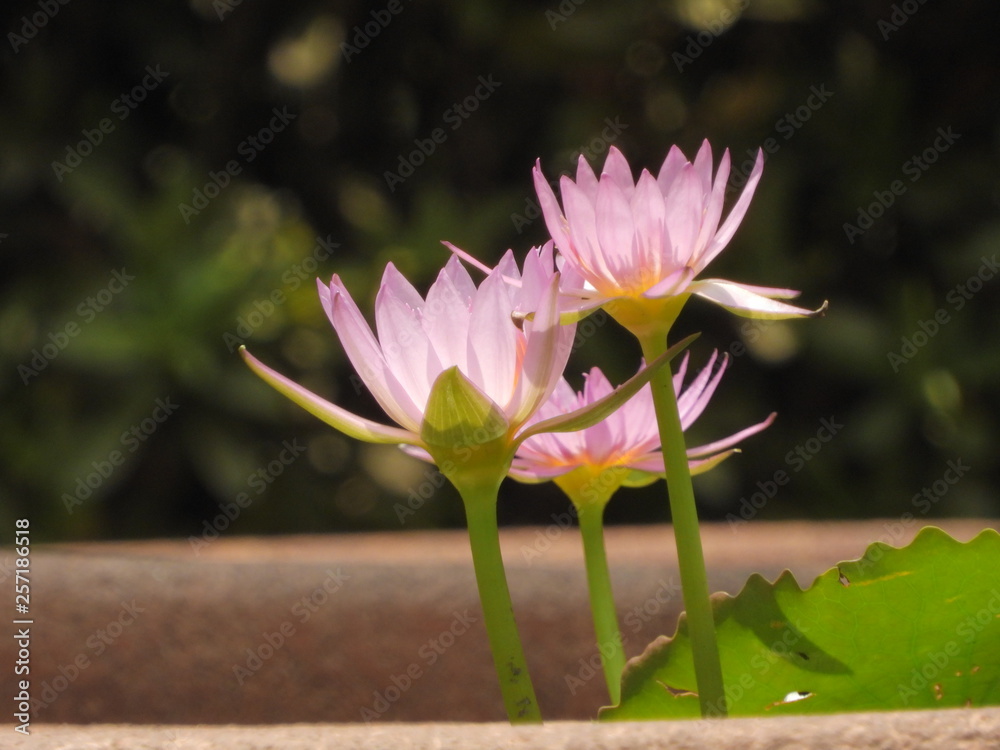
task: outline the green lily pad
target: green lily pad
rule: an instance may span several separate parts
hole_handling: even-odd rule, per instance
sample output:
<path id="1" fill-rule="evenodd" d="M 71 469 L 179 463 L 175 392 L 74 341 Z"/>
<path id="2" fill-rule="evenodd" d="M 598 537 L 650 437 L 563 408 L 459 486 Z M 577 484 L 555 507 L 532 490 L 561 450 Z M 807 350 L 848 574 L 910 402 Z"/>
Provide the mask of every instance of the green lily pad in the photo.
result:
<path id="1" fill-rule="evenodd" d="M 926 527 L 906 547 L 898 549 L 882 543 L 872 544 L 861 559 L 838 564 L 803 591 L 788 570 L 772 584 L 755 573 L 736 597 L 718 593 L 712 599 L 730 716 L 779 715 L 872 710 L 915 709 L 1000 705 L 1000 534 L 989 528 L 967 543 L 960 543 L 936 527 Z M 661 636 L 625 668 L 620 705 L 600 710 L 602 721 L 700 717 L 686 616 L 682 614 L 674 637 Z"/>

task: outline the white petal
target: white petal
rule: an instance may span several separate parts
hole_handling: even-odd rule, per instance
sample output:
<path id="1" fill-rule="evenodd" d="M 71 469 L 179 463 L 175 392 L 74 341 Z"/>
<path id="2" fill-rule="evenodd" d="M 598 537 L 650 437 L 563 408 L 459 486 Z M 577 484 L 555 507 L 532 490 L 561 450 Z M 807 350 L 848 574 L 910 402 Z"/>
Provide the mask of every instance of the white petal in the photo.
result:
<path id="1" fill-rule="evenodd" d="M 493 402 L 504 408 L 511 399 L 517 377 L 518 367 L 517 341 L 520 334 L 511 317 L 513 310 L 504 280 L 497 268 L 480 286 L 472 304 L 467 344 L 468 368 L 466 374 Z"/>
<path id="2" fill-rule="evenodd" d="M 475 286 L 457 257 L 453 255 L 430 288 L 428 293 L 421 324 L 436 353 L 442 370 L 456 365 L 464 372 L 467 367 L 467 345 L 471 303 L 476 291 Z"/>
<path id="3" fill-rule="evenodd" d="M 740 196 L 708 247 L 699 259 L 696 271 L 700 273 L 706 266 L 730 241 L 744 217 L 757 186 L 761 178 L 764 161 L 763 152 L 759 150 L 754 167 Z"/>
<path id="4" fill-rule="evenodd" d="M 414 432 L 418 432 L 423 413 L 389 370 L 380 347 L 363 316 L 336 274 L 327 290 L 321 286 L 320 295 L 332 324 L 349 359 L 360 377 L 380 405 L 393 420 Z"/>
<path id="5" fill-rule="evenodd" d="M 696 282 L 688 288 L 690 292 L 716 303 L 736 314 L 747 317 L 763 319 L 781 319 L 799 317 L 812 317 L 823 314 L 827 306 L 826 302 L 816 310 L 795 307 L 760 294 L 761 287 L 750 287 L 734 282 L 712 279 Z M 774 296 L 783 296 L 789 290 L 774 290 L 780 293 Z"/>
<path id="6" fill-rule="evenodd" d="M 424 303 L 418 296 L 419 305 L 416 309 L 405 300 L 416 294 L 408 282 L 395 272 L 396 276 L 390 275 L 388 266 L 387 272 L 377 296 L 375 305 L 376 323 L 380 342 L 387 366 L 405 388 L 411 399 L 422 412 L 430 393 L 431 386 L 442 370 L 441 364 L 421 323 L 420 318 Z"/>
<path id="7" fill-rule="evenodd" d="M 555 273 L 538 304 L 533 320 L 524 322 L 525 347 L 517 391 L 507 411 L 512 426 L 516 427 L 526 421 L 548 398 L 558 383 L 572 349 L 572 342 L 576 325 L 560 325 L 558 306 L 558 288 L 560 277 Z"/>

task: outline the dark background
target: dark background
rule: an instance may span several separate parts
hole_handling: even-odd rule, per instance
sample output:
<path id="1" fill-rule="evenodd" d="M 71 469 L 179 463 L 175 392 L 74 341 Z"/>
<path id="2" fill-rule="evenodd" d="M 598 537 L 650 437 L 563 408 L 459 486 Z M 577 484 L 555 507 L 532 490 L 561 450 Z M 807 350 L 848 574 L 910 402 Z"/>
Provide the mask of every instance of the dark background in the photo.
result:
<path id="1" fill-rule="evenodd" d="M 802 305 L 831 304 L 825 319 L 768 323 L 749 322 L 694 299 L 674 330 L 705 332 L 692 351 L 699 366 L 714 346 L 739 352 L 712 405 L 690 433 L 694 444 L 720 438 L 776 410 L 779 421 L 697 484 L 704 518 L 724 519 L 780 470 L 790 477 L 754 516 L 762 519 L 997 515 L 998 278 L 960 289 L 1000 250 L 1000 186 L 997 179 L 1000 9 L 992 1 L 826 2 L 799 0 L 635 2 L 277 2 L 269 0 L 128 3 L 43 0 L 7 3 L 1 15 L 0 175 L 0 524 L 27 515 L 39 540 L 198 535 L 213 523 L 224 535 L 460 526 L 462 505 L 434 472 L 391 447 L 366 446 L 343 438 L 260 383 L 233 353 L 237 336 L 266 362 L 348 408 L 381 419 L 372 398 L 352 388 L 350 366 L 318 303 L 313 277 L 340 273 L 367 314 L 388 259 L 424 290 L 449 255 L 439 242 L 448 239 L 489 261 L 545 241 L 544 221 L 534 220 L 531 166 L 539 156 L 549 177 L 570 170 L 582 148 L 598 168 L 611 141 L 635 166 L 657 170 L 671 143 L 691 156 L 707 136 L 717 157 L 729 146 L 738 165 L 769 138 L 776 146 L 746 220 L 709 275 L 802 290 Z M 571 377 L 596 363 L 618 382 L 636 369 L 638 348 L 611 323 L 600 327 L 571 360 Z M 568 505 L 556 488 L 509 484 L 500 499 L 503 523 L 547 524 Z M 610 521 L 647 522 L 668 517 L 661 483 L 644 491 L 623 491 L 608 508 Z M 438 127 L 447 136 L 401 183 L 386 178 Z M 897 194 L 859 236 L 844 230 L 896 183 Z M 842 425 L 828 442 L 813 441 L 825 418 Z M 338 247 L 311 269 L 318 236 Z M 276 108 L 295 117 L 278 132 L 266 132 Z M 411 489 L 431 498 L 400 519 Z M 281 464 L 284 441 L 306 450 Z M 194 214 L 196 190 L 215 196 Z M 472 101 L 481 79 L 500 84 Z M 930 148 L 926 170 L 910 161 Z M 236 517 L 217 524 L 221 503 Z M 239 173 L 220 177 L 234 159 Z"/>

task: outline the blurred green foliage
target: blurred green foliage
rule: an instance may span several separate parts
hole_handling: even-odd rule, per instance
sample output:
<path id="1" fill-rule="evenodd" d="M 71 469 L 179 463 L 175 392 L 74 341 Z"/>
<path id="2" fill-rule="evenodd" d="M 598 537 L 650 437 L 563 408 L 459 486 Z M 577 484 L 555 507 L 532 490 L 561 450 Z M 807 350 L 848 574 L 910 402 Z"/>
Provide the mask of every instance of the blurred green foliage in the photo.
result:
<path id="1" fill-rule="evenodd" d="M 339 273 L 368 312 L 387 260 L 424 289 L 446 259 L 445 238 L 490 261 L 546 240 L 529 174 L 537 157 L 550 177 L 572 170 L 581 150 L 599 165 L 611 141 L 635 164 L 656 170 L 673 142 L 692 156 L 703 138 L 731 150 L 738 169 L 760 145 L 770 144 L 763 180 L 737 238 L 713 266 L 714 276 L 803 290 L 802 305 L 831 304 L 823 320 L 770 323 L 747 321 L 692 300 L 676 332 L 705 331 L 694 350 L 697 366 L 714 346 L 736 355 L 713 404 L 693 430 L 695 443 L 722 437 L 776 409 L 779 421 L 698 484 L 705 518 L 831 518 L 996 514 L 1000 281 L 987 269 L 1000 248 L 999 8 L 986 0 L 943 3 L 793 0 L 562 1 L 298 2 L 210 0 L 49 4 L 18 0 L 2 11 L 0 214 L 0 524 L 28 515 L 40 537 L 63 540 L 201 534 L 211 524 L 224 535 L 460 525 L 462 506 L 432 470 L 395 450 L 346 441 L 257 381 L 233 353 L 240 340 L 267 362 L 350 409 L 381 419 L 373 399 L 353 387 L 350 367 L 319 305 L 313 279 Z M 638 349 L 613 326 L 591 324 L 571 362 L 570 378 L 597 362 L 618 381 L 637 367 Z M 503 522 L 548 523 L 567 506 L 557 489 L 509 484 L 500 501 Z M 624 493 L 608 507 L 611 521 L 652 521 L 667 517 L 661 486 Z M 744 502 L 781 469 L 792 477 L 759 511 Z M 815 439 L 825 417 L 843 425 L 828 443 Z M 942 480 L 955 459 L 970 467 L 955 484 Z M 934 502 L 914 503 L 926 487 Z M 941 131 L 958 134 L 942 149 Z"/>

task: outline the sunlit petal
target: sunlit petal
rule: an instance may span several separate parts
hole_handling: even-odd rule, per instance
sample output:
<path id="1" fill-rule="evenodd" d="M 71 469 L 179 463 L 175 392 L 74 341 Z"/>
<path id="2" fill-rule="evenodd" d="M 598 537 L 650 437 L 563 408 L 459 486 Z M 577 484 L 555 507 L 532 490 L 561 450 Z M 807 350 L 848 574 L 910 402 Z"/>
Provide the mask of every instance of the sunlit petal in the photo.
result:
<path id="1" fill-rule="evenodd" d="M 409 431 L 377 423 L 361 417 L 325 400 L 260 362 L 247 351 L 245 347 L 240 347 L 241 356 L 254 372 L 275 389 L 312 414 L 346 435 L 366 442 L 396 444 L 403 443 L 419 445 L 420 441 L 417 435 Z"/>
<path id="2" fill-rule="evenodd" d="M 719 279 L 710 279 L 696 282 L 688 288 L 691 293 L 716 303 L 740 316 L 764 319 L 781 319 L 799 317 L 812 317 L 823 314 L 827 306 L 826 302 L 816 310 L 810 310 L 793 306 L 765 296 L 758 291 L 762 287 L 752 287 Z M 776 290 L 785 298 L 789 290 Z"/>
<path id="3" fill-rule="evenodd" d="M 636 335 L 661 334 L 654 327 L 662 317 L 662 334 L 668 330 L 696 283 L 700 286 L 700 294 L 742 315 L 792 317 L 818 313 L 772 302 L 794 295 L 794 291 L 742 285 L 742 290 L 715 286 L 713 280 L 697 280 L 708 264 L 728 245 L 747 212 L 763 172 L 764 156 L 760 149 L 744 188 L 723 220 L 725 197 L 731 170 L 731 154 L 725 149 L 714 175 L 712 149 L 706 139 L 690 163 L 676 145 L 670 148 L 655 180 L 645 169 L 634 182 L 631 169 L 618 147 L 611 147 L 599 179 L 581 157 L 575 181 L 564 175 L 559 181 L 562 205 L 537 162 L 532 173 L 547 226 L 560 254 L 560 268 L 564 277 L 564 297 L 576 296 L 576 302 L 561 308 L 567 320 L 596 304 L 606 304 L 623 297 L 634 301 L 625 317 L 615 317 Z M 581 281 L 598 293 L 598 297 L 583 297 L 576 293 Z M 676 298 L 676 304 L 663 304 L 669 298 Z M 773 301 L 764 303 L 753 295 Z"/>
<path id="4" fill-rule="evenodd" d="M 419 430 L 420 409 L 387 366 L 381 347 L 353 300 L 341 283 L 339 277 L 335 276 L 328 288 L 320 284 L 321 300 L 348 356 L 357 373 L 379 404 L 395 422 L 415 432 Z"/>

